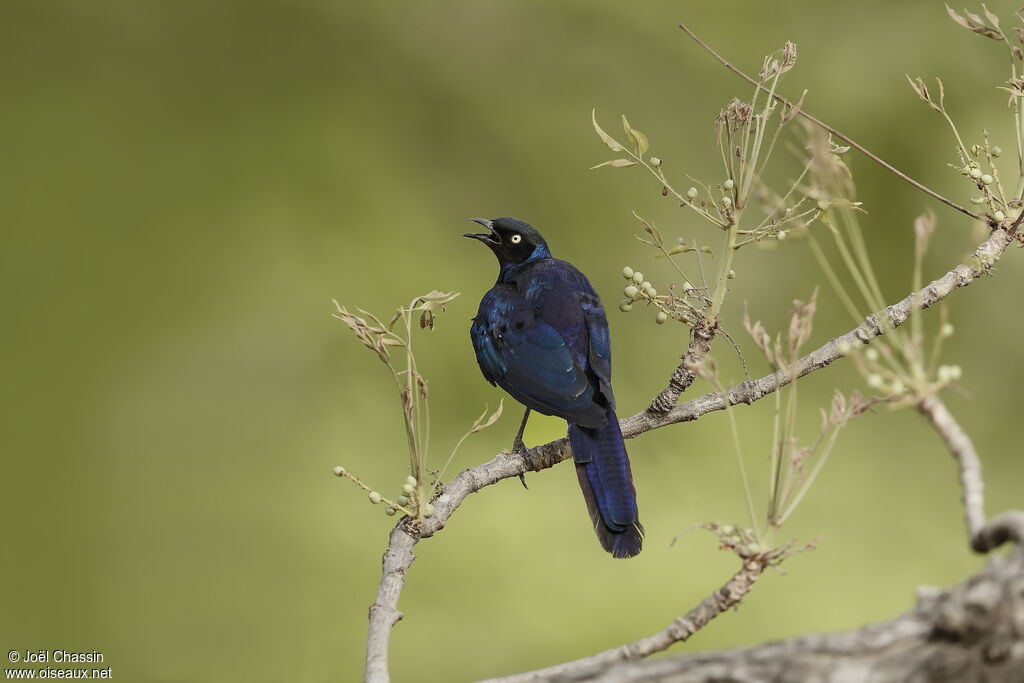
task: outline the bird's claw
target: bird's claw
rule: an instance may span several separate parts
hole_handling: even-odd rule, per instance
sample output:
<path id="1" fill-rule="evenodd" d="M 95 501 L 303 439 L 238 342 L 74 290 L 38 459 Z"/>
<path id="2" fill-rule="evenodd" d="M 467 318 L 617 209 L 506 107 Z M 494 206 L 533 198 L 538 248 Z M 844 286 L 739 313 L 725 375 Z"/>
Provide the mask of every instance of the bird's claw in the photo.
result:
<path id="1" fill-rule="evenodd" d="M 521 439 L 517 439 L 513 444 L 511 454 L 523 458 L 526 465 L 527 469 L 531 471 L 535 469 L 533 459 L 529 451 Z M 524 474 L 520 473 L 519 478 L 524 488 L 528 490 L 528 486 L 526 483 Z"/>

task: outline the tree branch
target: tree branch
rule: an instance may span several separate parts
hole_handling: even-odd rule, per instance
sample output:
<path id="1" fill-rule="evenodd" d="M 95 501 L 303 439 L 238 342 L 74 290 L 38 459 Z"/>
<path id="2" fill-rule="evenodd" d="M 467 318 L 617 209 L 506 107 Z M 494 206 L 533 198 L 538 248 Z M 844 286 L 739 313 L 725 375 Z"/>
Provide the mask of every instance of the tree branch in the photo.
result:
<path id="1" fill-rule="evenodd" d="M 926 416 L 947 445 L 958 465 L 965 519 L 971 546 L 976 552 L 986 553 L 1009 541 L 1024 542 L 1024 512 L 1016 511 L 1007 512 L 987 522 L 984 510 L 982 467 L 973 443 L 937 395 L 929 395 L 918 404 L 919 411 Z"/>
<path id="2" fill-rule="evenodd" d="M 791 681 L 901 683 L 908 681 L 956 681 L 960 683 L 1019 683 L 1024 664 L 1024 546 L 1017 546 L 1008 558 L 994 557 L 986 568 L 950 590 L 919 589 L 917 607 L 895 619 L 847 633 L 803 636 L 750 648 L 629 662 L 601 670 L 541 679 L 560 682 L 629 683 L 660 681 L 675 683 L 710 683 L 750 681 Z"/>
<path id="3" fill-rule="evenodd" d="M 996 229 L 980 244 L 971 257 L 925 287 L 882 311 L 868 316 L 862 325 L 830 341 L 797 361 L 795 374 L 790 368 L 783 368 L 773 374 L 734 386 L 723 393 L 709 393 L 678 406 L 661 416 L 642 412 L 620 421 L 624 437 L 631 438 L 660 427 L 696 419 L 707 413 L 724 409 L 728 404 L 751 403 L 790 383 L 793 377 L 801 377 L 827 366 L 841 356 L 841 343 L 866 343 L 886 330 L 900 325 L 912 315 L 916 308 L 927 308 L 989 271 L 1002 255 L 1012 237 L 1005 230 Z M 462 472 L 446 485 L 434 503 L 434 514 L 420 524 L 405 518 L 391 531 L 388 550 L 384 553 L 382 578 L 376 599 L 371 607 L 366 660 L 366 681 L 388 682 L 387 653 L 390 629 L 402 617 L 396 605 L 404 583 L 406 571 L 414 559 L 413 547 L 420 539 L 429 537 L 444 527 L 450 517 L 468 495 L 504 479 L 513 478 L 532 469 L 524 458 L 502 452 L 488 462 L 470 468 Z M 534 472 L 549 468 L 572 456 L 567 439 L 563 438 L 529 449 Z M 1017 533 L 1024 529 L 1023 525 L 991 529 L 993 536 Z"/>
<path id="4" fill-rule="evenodd" d="M 648 637 L 584 658 L 531 672 L 487 680 L 483 683 L 521 683 L 579 677 L 588 678 L 620 662 L 637 660 L 666 649 L 675 643 L 685 641 L 718 615 L 737 605 L 751 589 L 766 567 L 779 559 L 783 551 L 777 551 L 772 558 L 768 554 L 744 557 L 742 568 L 724 585 L 683 616 L 676 619 L 662 630 Z"/>
<path id="5" fill-rule="evenodd" d="M 801 109 L 797 109 L 797 114 L 828 132 L 832 135 L 844 141 L 881 166 L 901 179 L 950 207 L 977 220 L 991 224 L 988 219 L 973 212 L 932 190 L 894 167 L 852 139 L 808 113 Z M 693 31 L 683 24 L 678 24 L 680 28 L 703 49 L 718 61 L 725 67 L 751 84 L 771 95 L 777 101 L 788 107 L 795 106 L 785 98 L 773 92 L 717 53 L 713 48 L 696 35 Z"/>

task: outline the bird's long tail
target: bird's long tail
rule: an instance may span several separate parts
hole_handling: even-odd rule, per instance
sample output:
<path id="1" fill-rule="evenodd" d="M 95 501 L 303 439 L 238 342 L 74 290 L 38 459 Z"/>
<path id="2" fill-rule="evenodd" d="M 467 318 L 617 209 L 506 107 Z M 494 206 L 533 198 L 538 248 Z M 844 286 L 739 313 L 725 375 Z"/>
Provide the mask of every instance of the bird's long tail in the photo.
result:
<path id="1" fill-rule="evenodd" d="M 578 477 L 596 533 L 603 548 L 617 558 L 636 556 L 641 550 L 644 531 L 639 521 L 635 492 L 627 454 L 617 418 L 613 411 L 609 411 L 608 424 L 602 429 L 590 429 L 569 423 L 568 434 L 574 457 Z"/>

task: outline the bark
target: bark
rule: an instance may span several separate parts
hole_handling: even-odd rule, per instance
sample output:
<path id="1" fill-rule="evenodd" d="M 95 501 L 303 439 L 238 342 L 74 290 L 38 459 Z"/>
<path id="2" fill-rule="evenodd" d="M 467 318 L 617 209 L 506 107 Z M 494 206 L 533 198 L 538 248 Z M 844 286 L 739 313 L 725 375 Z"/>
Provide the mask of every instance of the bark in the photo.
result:
<path id="1" fill-rule="evenodd" d="M 633 683 L 641 681 L 658 681 L 662 683 L 983 683 L 1021 683 L 1024 679 L 1024 549 L 1018 544 L 1007 557 L 993 557 L 982 571 L 950 590 L 920 589 L 917 606 L 910 611 L 890 621 L 866 626 L 856 631 L 834 634 L 808 635 L 751 648 L 623 663 L 600 671 L 585 670 L 535 680 L 567 682 Z"/>

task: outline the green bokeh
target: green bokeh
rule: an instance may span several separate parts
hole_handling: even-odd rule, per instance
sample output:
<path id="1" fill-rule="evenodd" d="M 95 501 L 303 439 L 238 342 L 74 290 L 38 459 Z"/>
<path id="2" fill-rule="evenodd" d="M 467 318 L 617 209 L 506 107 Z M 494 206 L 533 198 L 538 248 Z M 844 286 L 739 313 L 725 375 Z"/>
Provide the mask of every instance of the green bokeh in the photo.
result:
<path id="1" fill-rule="evenodd" d="M 783 90 L 791 96 L 808 87 L 807 108 L 934 188 L 965 202 L 971 189 L 945 166 L 953 147 L 941 120 L 913 97 L 903 73 L 943 77 L 949 107 L 972 142 L 984 126 L 1007 151 L 1014 147 L 1002 92 L 1005 51 L 952 25 L 938 2 L 785 3 L 437 2 L 20 2 L 0 7 L 0 201 L 4 218 L 3 515 L 1 644 L 8 649 L 98 649 L 121 681 L 343 681 L 359 679 L 366 620 L 391 520 L 329 469 L 341 463 L 387 492 L 398 488 L 407 471 L 398 402 L 384 368 L 330 315 L 332 299 L 387 315 L 393 307 L 433 288 L 463 292 L 420 343 L 420 363 L 431 382 L 435 465 L 497 392 L 480 378 L 468 341 L 467 324 L 496 270 L 481 246 L 458 238 L 470 216 L 518 215 L 540 227 L 556 253 L 583 268 L 613 310 L 627 262 L 662 287 L 672 274 L 635 240 L 634 209 L 668 234 L 715 238 L 637 169 L 586 171 L 609 156 L 589 126 L 591 107 L 612 127 L 620 111 L 647 134 L 670 176 L 720 180 L 711 122 L 724 102 L 749 90 L 686 40 L 675 24 L 684 19 L 737 63 L 755 71 L 763 54 L 793 39 L 801 55 Z M 610 561 L 595 541 L 570 466 L 530 477 L 529 493 L 510 480 L 472 497 L 441 534 L 418 546 L 393 639 L 393 670 L 398 681 L 458 681 L 540 667 L 635 639 L 661 627 L 725 581 L 736 561 L 700 531 L 669 547 L 675 533 L 704 520 L 746 520 L 727 419 L 717 414 L 629 442 L 648 540 L 643 555 L 628 562 Z M 982 564 L 966 550 L 952 460 L 916 413 L 879 410 L 852 425 L 786 532 L 804 541 L 823 536 L 818 549 L 787 562 L 787 576 L 768 575 L 736 614 L 725 615 L 677 652 L 726 647 L 885 619 L 910 606 L 917 584 L 951 584 Z M 957 328 L 946 357 L 964 367 L 962 390 L 945 393 L 985 460 L 989 513 L 1022 503 L 1018 408 L 1021 268 L 1013 249 L 995 277 L 957 294 L 949 307 Z M 925 273 L 934 278 L 970 250 L 975 233 L 969 222 L 852 155 L 871 253 L 890 301 L 909 292 L 913 216 L 932 205 L 940 225 Z M 795 241 L 782 249 L 742 251 L 725 319 L 759 375 L 764 369 L 741 332 L 742 301 L 773 330 L 783 327 L 793 298 L 806 298 L 822 277 L 805 244 Z M 638 310 L 611 318 L 620 413 L 635 413 L 662 387 L 685 340 L 684 330 Z M 773 406 L 766 402 L 736 410 L 757 493 L 763 499 Z M 816 411 L 836 388 L 864 388 L 848 362 L 804 381 L 804 439 L 816 433 Z M 510 443 L 519 412 L 509 404 L 500 425 L 470 440 L 456 460 L 457 470 L 485 460 Z M 832 292 L 823 287 L 812 344 L 850 328 Z M 564 423 L 541 417 L 529 425 L 528 444 L 563 436 Z M 743 378 L 725 345 L 717 350 L 728 380 Z"/>

